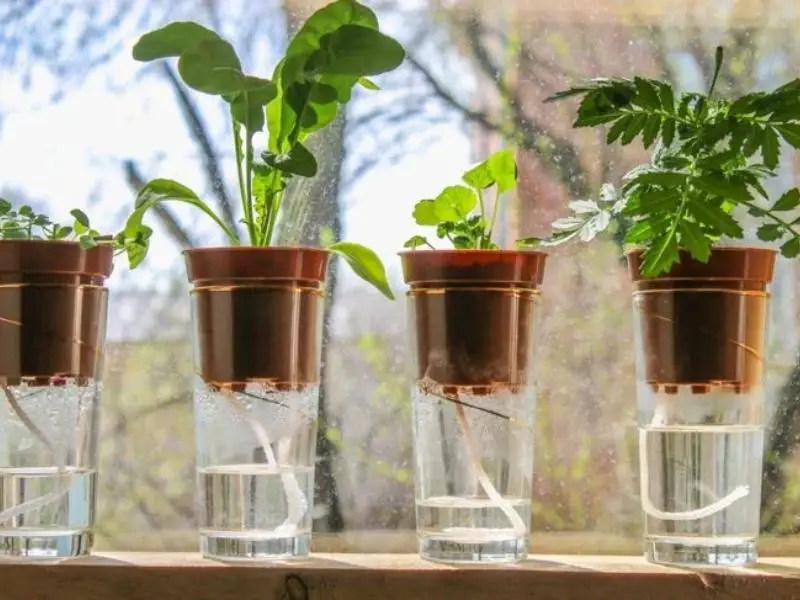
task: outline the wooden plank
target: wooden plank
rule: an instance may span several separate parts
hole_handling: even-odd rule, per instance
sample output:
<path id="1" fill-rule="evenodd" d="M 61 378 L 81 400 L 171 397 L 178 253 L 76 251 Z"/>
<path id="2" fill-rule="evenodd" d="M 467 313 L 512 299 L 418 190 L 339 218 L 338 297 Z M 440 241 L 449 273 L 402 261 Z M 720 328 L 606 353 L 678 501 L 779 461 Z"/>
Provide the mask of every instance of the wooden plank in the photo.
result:
<path id="1" fill-rule="evenodd" d="M 800 559 L 769 559 L 757 568 L 697 572 L 649 565 L 639 557 L 537 556 L 521 564 L 505 566 L 457 567 L 423 562 L 414 555 L 321 554 L 304 561 L 260 566 L 226 565 L 205 560 L 194 554 L 158 553 L 107 553 L 50 566 L 0 562 L 0 600 L 369 600 L 602 600 L 709 600 L 780 600 L 800 597 Z"/>

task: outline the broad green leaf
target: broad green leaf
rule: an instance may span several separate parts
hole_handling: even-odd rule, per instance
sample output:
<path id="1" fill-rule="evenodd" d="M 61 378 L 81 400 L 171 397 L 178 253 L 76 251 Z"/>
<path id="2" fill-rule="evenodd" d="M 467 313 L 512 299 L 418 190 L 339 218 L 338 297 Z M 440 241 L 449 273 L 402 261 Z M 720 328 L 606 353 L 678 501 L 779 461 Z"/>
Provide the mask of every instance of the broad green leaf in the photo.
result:
<path id="1" fill-rule="evenodd" d="M 800 206 L 800 190 L 793 188 L 784 193 L 775 203 L 771 210 L 776 211 L 788 211 L 793 210 L 799 206 Z"/>
<path id="2" fill-rule="evenodd" d="M 84 231 L 90 229 L 90 222 L 88 217 L 82 210 L 78 209 L 74 209 L 70 211 L 70 215 L 74 218 L 76 224 L 80 225 Z"/>
<path id="3" fill-rule="evenodd" d="M 259 131 L 263 128 L 265 120 L 265 106 L 277 96 L 277 88 L 275 84 L 268 80 L 246 75 L 243 82 L 243 89 L 226 99 L 230 105 L 232 118 L 237 122 L 244 125 L 246 129 L 252 133 Z"/>
<path id="4" fill-rule="evenodd" d="M 329 54 L 329 61 L 322 72 L 335 75 L 351 75 L 360 78 L 364 76 L 382 74 L 393 70 L 401 65 L 405 58 L 405 50 L 397 41 L 373 28 L 348 24 L 342 26 L 331 34 L 326 50 Z"/>
<path id="5" fill-rule="evenodd" d="M 696 223 L 683 218 L 679 223 L 681 245 L 688 249 L 691 255 L 696 259 L 704 263 L 708 261 L 711 251 L 711 245 L 710 241 Z"/>
<path id="6" fill-rule="evenodd" d="M 781 248 L 781 253 L 784 257 L 789 258 L 796 258 L 800 253 L 800 237 L 794 237 L 787 241 Z"/>
<path id="7" fill-rule="evenodd" d="M 413 216 L 417 225 L 428 226 L 436 226 L 440 221 L 436 214 L 434 200 L 425 199 L 418 202 L 413 211 Z"/>
<path id="8" fill-rule="evenodd" d="M 490 156 L 487 161 L 489 165 L 498 188 L 498 193 L 504 193 L 516 187 L 518 178 L 518 170 L 514 153 L 511 149 L 503 149 Z"/>
<path id="9" fill-rule="evenodd" d="M 302 144 L 297 142 L 290 150 L 287 154 L 275 156 L 268 153 L 264 153 L 265 162 L 276 169 L 285 173 L 303 176 L 304 177 L 314 177 L 317 173 L 318 168 L 316 159 L 312 153 Z"/>
<path id="10" fill-rule="evenodd" d="M 385 268 L 379 257 L 371 250 L 361 245 L 355 243 L 342 241 L 327 247 L 329 250 L 342 257 L 353 269 L 354 273 L 375 287 L 388 298 L 394 300 L 394 295 L 389 284 Z"/>
<path id="11" fill-rule="evenodd" d="M 493 173 L 488 161 L 484 161 L 472 168 L 463 175 L 463 181 L 469 185 L 477 189 L 485 189 L 490 187 L 496 183 L 495 177 Z"/>
<path id="12" fill-rule="evenodd" d="M 650 215 L 656 213 L 677 209 L 679 200 L 681 196 L 681 189 L 673 187 L 667 187 L 665 188 L 656 188 L 640 191 L 625 206 L 623 213 L 627 215 Z"/>
<path id="13" fill-rule="evenodd" d="M 686 173 L 671 171 L 652 171 L 650 172 L 645 172 L 635 176 L 631 181 L 639 185 L 654 185 L 666 187 L 678 187 L 682 186 L 686 183 L 688 176 Z"/>
<path id="14" fill-rule="evenodd" d="M 783 236 L 785 232 L 779 224 L 763 224 L 757 231 L 758 238 L 763 241 L 774 241 L 779 239 Z"/>
<path id="15" fill-rule="evenodd" d="M 659 92 L 659 97 L 664 111 L 671 114 L 675 112 L 675 94 L 673 89 L 667 82 L 658 82 Z"/>
<path id="16" fill-rule="evenodd" d="M 135 202 L 135 209 L 128 218 L 123 232 L 127 238 L 131 239 L 141 235 L 144 230 L 143 219 L 148 211 L 162 202 L 173 201 L 188 204 L 199 209 L 213 220 L 226 234 L 231 242 L 238 244 L 238 239 L 235 233 L 190 189 L 175 181 L 164 179 L 154 179 L 140 189 Z M 146 247 L 133 256 L 129 251 L 128 255 L 131 268 L 135 268 L 144 258 L 147 252 Z"/>
<path id="17" fill-rule="evenodd" d="M 184 21 L 178 21 L 169 24 L 161 28 L 147 33 L 140 37 L 133 48 L 132 55 L 135 60 L 145 62 L 168 57 L 177 57 L 194 45 L 204 41 L 221 39 L 216 33 L 194 22 Z"/>
<path id="18" fill-rule="evenodd" d="M 405 242 L 404 245 L 405 248 L 411 248 L 411 249 L 426 245 L 428 244 L 427 239 L 419 235 L 415 235 Z"/>
<path id="19" fill-rule="evenodd" d="M 185 83 L 190 87 L 201 92 L 214 95 L 230 94 L 242 90 L 246 84 L 245 77 L 241 71 L 241 65 L 238 57 L 233 47 L 227 42 L 221 39 L 203 41 L 194 45 L 181 54 L 178 63 L 178 70 Z"/>
<path id="20" fill-rule="evenodd" d="M 777 167 L 779 163 L 780 149 L 778 136 L 773 127 L 765 127 L 762 143 L 762 154 L 765 164 L 768 168 L 773 169 Z"/>
<path id="21" fill-rule="evenodd" d="M 434 201 L 434 210 L 437 218 L 441 221 L 455 222 L 467 218 L 468 214 L 477 206 L 478 199 L 473 190 L 464 186 L 457 185 L 446 187 Z"/>
<path id="22" fill-rule="evenodd" d="M 654 223 L 652 219 L 638 221 L 626 231 L 624 242 L 627 244 L 638 244 L 652 239 L 657 233 Z"/>

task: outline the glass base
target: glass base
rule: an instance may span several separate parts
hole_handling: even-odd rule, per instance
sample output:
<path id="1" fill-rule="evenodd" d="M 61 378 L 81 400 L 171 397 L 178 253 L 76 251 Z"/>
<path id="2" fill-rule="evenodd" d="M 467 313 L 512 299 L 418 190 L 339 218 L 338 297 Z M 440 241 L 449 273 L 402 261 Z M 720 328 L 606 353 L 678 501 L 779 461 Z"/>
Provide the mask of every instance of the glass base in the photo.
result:
<path id="1" fill-rule="evenodd" d="M 645 538 L 645 557 L 648 562 L 659 564 L 693 567 L 716 566 L 728 566 L 743 567 L 755 565 L 757 559 L 756 538 L 748 538 L 708 537 L 710 538 L 653 536 Z"/>
<path id="2" fill-rule="evenodd" d="M 244 531 L 236 532 L 200 533 L 200 546 L 202 555 L 207 558 L 225 562 L 252 561 L 276 561 L 297 558 L 304 558 L 309 555 L 311 543 L 311 533 L 288 536 L 282 536 L 271 532 Z"/>
<path id="3" fill-rule="evenodd" d="M 528 537 L 508 537 L 491 539 L 481 538 L 477 530 L 474 539 L 466 539 L 462 534 L 456 538 L 445 535 L 435 535 L 427 534 L 420 536 L 420 547 L 419 554 L 422 559 L 434 562 L 447 563 L 493 564 L 518 562 L 527 558 Z"/>
<path id="4" fill-rule="evenodd" d="M 21 530 L 8 529 L 0 531 L 0 560 L 18 559 L 23 560 L 46 561 L 54 561 L 85 556 L 90 554 L 94 539 L 93 533 L 88 530 Z"/>

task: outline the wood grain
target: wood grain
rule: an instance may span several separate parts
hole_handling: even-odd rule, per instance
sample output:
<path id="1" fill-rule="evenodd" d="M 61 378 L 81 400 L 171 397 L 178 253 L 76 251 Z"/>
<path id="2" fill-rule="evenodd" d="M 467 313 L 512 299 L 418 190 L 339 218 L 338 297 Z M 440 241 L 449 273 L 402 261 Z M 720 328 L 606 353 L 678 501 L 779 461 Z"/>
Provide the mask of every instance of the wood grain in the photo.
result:
<path id="1" fill-rule="evenodd" d="M 414 555 L 380 555 L 322 554 L 305 561 L 268 565 L 225 565 L 201 559 L 198 555 L 165 553 L 105 553 L 89 558 L 48 565 L 0 562 L 0 600 L 372 600 L 523 600 L 640 600 L 776 600 L 800 598 L 800 559 L 769 559 L 757 568 L 698 572 L 653 566 L 636 557 L 538 556 L 518 565 L 490 567 L 456 567 L 422 562 Z"/>

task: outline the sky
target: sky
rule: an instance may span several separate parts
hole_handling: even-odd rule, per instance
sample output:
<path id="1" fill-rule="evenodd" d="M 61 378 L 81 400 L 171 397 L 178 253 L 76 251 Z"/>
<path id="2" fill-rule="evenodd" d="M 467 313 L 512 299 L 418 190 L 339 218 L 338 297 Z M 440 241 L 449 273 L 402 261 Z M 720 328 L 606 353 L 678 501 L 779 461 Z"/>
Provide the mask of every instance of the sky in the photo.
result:
<path id="1" fill-rule="evenodd" d="M 167 83 L 129 56 L 137 34 L 132 32 L 122 52 L 106 65 L 91 73 L 85 80 L 72 86 L 60 102 L 49 104 L 47 95 L 55 89 L 53 79 L 34 70 L 31 89 L 23 89 L 14 73 L 0 72 L 3 81 L 0 87 L 0 188 L 20 189 L 32 200 L 45 203 L 52 218 L 68 220 L 69 210 L 76 207 L 87 209 L 96 230 L 116 231 L 133 199 L 125 180 L 122 164 L 125 159 L 135 159 L 147 177 L 167 177 L 184 183 L 204 197 L 194 148 Z M 345 238 L 372 247 L 387 265 L 394 287 L 402 286 L 397 255 L 404 241 L 418 231 L 410 217 L 414 203 L 457 181 L 471 162 L 471 147 L 462 122 L 452 120 L 438 127 L 436 139 L 391 164 L 381 164 L 349 187 L 342 200 L 346 207 Z M 109 286 L 130 285 L 145 289 L 161 288 L 183 270 L 178 248 L 157 230 L 147 263 L 134 273 L 113 277 Z M 219 148 L 230 153 L 229 126 L 222 117 L 217 98 L 192 92 L 215 138 L 224 142 Z M 209 246 L 224 241 L 204 216 L 182 207 L 175 210 L 198 231 L 202 231 Z M 235 195 L 235 174 L 231 158 L 225 160 L 230 192 Z M 345 286 L 362 285 L 359 280 L 342 268 Z"/>

